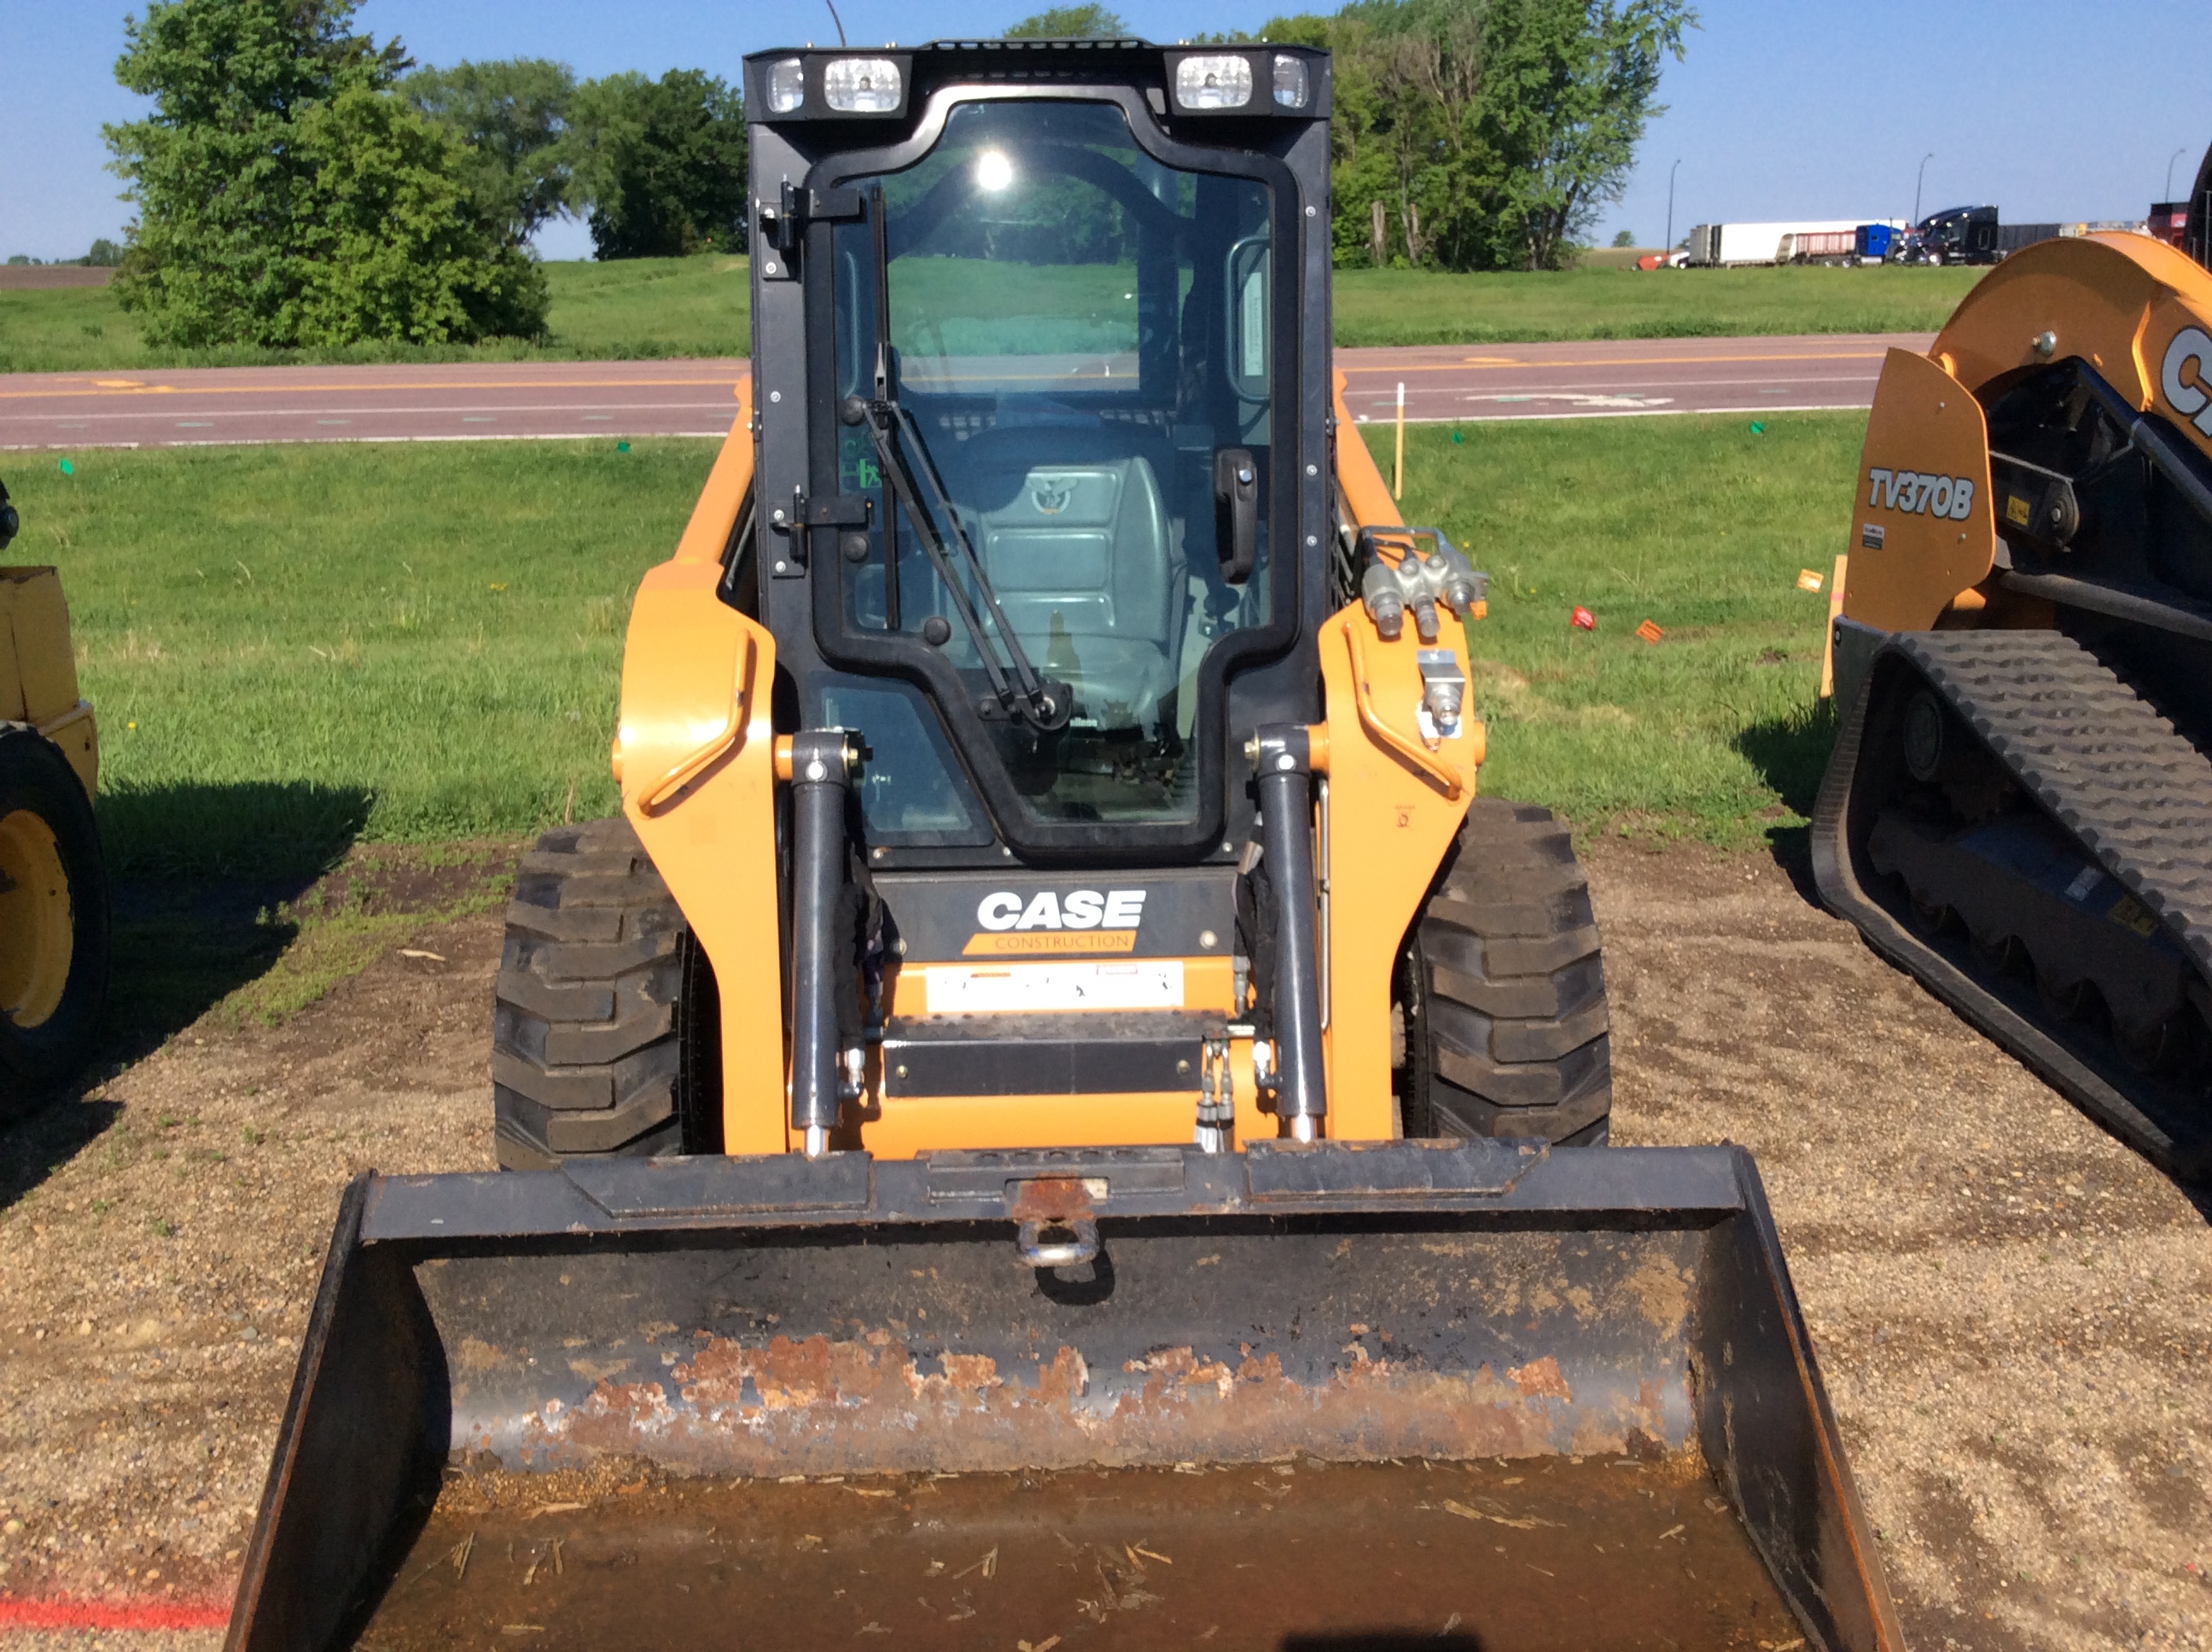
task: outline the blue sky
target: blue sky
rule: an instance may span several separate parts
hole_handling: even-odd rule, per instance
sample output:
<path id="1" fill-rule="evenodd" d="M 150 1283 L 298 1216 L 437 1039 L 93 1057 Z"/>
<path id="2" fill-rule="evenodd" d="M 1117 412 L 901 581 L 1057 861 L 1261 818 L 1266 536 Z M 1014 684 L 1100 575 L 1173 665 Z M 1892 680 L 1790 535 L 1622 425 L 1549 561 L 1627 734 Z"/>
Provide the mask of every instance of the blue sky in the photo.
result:
<path id="1" fill-rule="evenodd" d="M 2212 3 L 2201 0 L 1882 0 L 1814 5 L 1798 0 L 1705 0 L 1684 64 L 1670 64 L 1661 93 L 1668 111 L 1650 125 L 1624 199 L 1601 220 L 1601 239 L 1624 227 L 1655 245 L 1666 228 L 1668 170 L 1680 159 L 1673 220 L 1677 238 L 1694 222 L 1899 216 L 1912 210 L 1916 167 L 1930 151 L 1922 207 L 1994 201 L 2009 221 L 2138 217 L 2163 188 L 2169 158 L 2180 190 L 2212 140 Z M 131 117 L 137 103 L 112 82 L 125 8 L 108 0 L 0 0 L 0 256 L 76 257 L 96 234 L 118 235 L 129 214 L 104 163 L 100 124 Z M 562 58 L 585 76 L 692 65 L 732 77 L 745 52 L 834 36 L 823 4 L 727 0 L 366 0 L 360 15 L 380 36 L 397 33 L 422 63 L 526 54 Z M 842 0 L 848 34 L 867 43 L 991 32 L 1030 8 L 944 0 Z M 1158 40 L 1213 28 L 1252 27 L 1281 8 L 1252 0 L 1124 0 L 1120 9 L 1139 32 Z M 588 238 L 574 224 L 549 230 L 542 250 L 556 257 L 587 255 Z"/>

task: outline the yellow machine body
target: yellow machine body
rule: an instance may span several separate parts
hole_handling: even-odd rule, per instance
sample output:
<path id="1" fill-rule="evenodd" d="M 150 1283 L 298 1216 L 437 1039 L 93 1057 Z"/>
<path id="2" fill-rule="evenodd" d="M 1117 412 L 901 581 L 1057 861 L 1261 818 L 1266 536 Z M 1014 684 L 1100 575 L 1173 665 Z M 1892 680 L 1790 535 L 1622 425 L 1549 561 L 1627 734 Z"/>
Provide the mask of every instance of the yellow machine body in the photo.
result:
<path id="1" fill-rule="evenodd" d="M 2087 362 L 2137 410 L 2157 415 L 2212 459 L 2212 275 L 2167 245 L 2138 234 L 2100 234 L 2039 242 L 2003 260 L 1962 302 L 1925 356 L 1893 349 L 1884 364 L 1863 452 L 1851 530 L 1843 616 L 1889 631 L 1990 624 L 2049 626 L 2051 610 L 1992 586 L 2000 514 L 2022 527 L 2029 503 L 2016 494 L 1991 497 L 1988 427 L 1976 393 L 2004 376 L 2073 356 Z M 1955 501 L 1959 481 L 1972 488 L 1966 509 Z"/>
<path id="2" fill-rule="evenodd" d="M 96 794 L 99 768 L 98 732 L 93 708 L 80 697 L 67 604 L 57 571 L 50 567 L 0 568 L 0 722 L 27 725 L 53 744 L 65 757 L 89 797 Z"/>
<path id="3" fill-rule="evenodd" d="M 737 386 L 738 414 L 674 556 L 645 576 L 629 620 L 614 768 L 627 816 L 711 962 L 720 989 L 723 1151 L 743 1155 L 792 1151 L 785 1026 L 787 986 L 779 938 L 775 815 L 779 759 L 769 708 L 776 656 L 771 633 L 718 596 L 724 553 L 751 497 L 751 380 Z M 1351 603 L 1326 623 L 1320 640 L 1326 719 L 1311 731 L 1316 772 L 1327 780 L 1315 827 L 1331 1136 L 1383 1140 L 1398 1133 L 1393 1091 L 1391 984 L 1395 956 L 1474 795 L 1487 732 L 1471 714 L 1452 738 L 1425 741 L 1414 714 L 1424 693 L 1413 630 L 1386 642 L 1362 605 Z M 856 1142 L 878 1157 L 908 1157 L 937 1149 L 1107 1146 L 1176 1141 L 1188 1136 L 1200 1075 L 1185 1090 L 1134 1095 L 994 1094 L 903 1098 L 873 1069 Z M 1337 375 L 1338 486 L 1354 528 L 1401 525 L 1387 486 L 1344 405 L 1342 375 Z M 1181 958 L 1185 1008 L 1237 1016 L 1230 959 L 1218 955 Z M 1231 1042 L 1230 1072 L 1240 1140 L 1275 1135 L 1276 1121 L 1260 1111 L 1249 1039 Z M 1024 937 L 978 938 L 974 956 L 1036 958 Z M 922 984 L 895 966 L 885 979 L 890 1008 L 913 1005 Z M 1448 623 L 1440 640 L 1465 674 L 1468 665 L 1465 632 Z M 1109 950 L 1115 931 L 1087 931 L 1088 950 Z"/>
<path id="4" fill-rule="evenodd" d="M 2198 892 L 2212 884 L 2202 822 L 2212 810 L 2212 272 L 2149 236 L 2119 234 L 2046 240 L 2005 258 L 1963 301 L 1926 355 L 1890 351 L 1869 417 L 1854 503 L 1843 599 L 1830 635 L 1840 730 L 1813 820 L 1813 861 L 1823 898 L 1883 951 L 2118 1134 L 2180 1176 L 2212 1179 L 2212 911 Z"/>

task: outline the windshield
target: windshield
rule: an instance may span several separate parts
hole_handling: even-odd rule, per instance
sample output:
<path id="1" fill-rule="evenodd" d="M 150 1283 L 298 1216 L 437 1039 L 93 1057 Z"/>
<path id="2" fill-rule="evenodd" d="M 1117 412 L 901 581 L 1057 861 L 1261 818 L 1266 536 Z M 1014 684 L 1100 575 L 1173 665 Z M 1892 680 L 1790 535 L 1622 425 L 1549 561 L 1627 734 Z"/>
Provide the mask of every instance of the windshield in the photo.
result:
<path id="1" fill-rule="evenodd" d="M 1040 820 L 1188 819 L 1199 809 L 1192 739 L 1201 663 L 1224 637 L 1269 620 L 1267 500 L 1272 322 L 1268 191 L 1250 179 L 1173 169 L 1142 151 L 1115 104 L 1006 100 L 957 106 L 933 150 L 904 171 L 845 180 L 869 202 L 868 216 L 836 229 L 835 301 L 840 398 L 895 401 L 914 471 L 942 480 L 922 531 L 896 497 L 869 420 L 838 421 L 839 491 L 875 499 L 864 563 L 852 542 L 844 580 L 849 626 L 919 638 L 974 681 L 995 759 Z M 957 830 L 971 819 L 947 787 L 892 784 L 866 788 L 872 831 L 893 835 Z M 1218 531 L 1223 469 L 1244 473 L 1259 501 L 1248 576 Z M 1012 714 L 999 686 L 1024 659 L 1064 702 L 1058 727 Z M 878 290 L 887 296 L 890 381 L 878 386 Z"/>

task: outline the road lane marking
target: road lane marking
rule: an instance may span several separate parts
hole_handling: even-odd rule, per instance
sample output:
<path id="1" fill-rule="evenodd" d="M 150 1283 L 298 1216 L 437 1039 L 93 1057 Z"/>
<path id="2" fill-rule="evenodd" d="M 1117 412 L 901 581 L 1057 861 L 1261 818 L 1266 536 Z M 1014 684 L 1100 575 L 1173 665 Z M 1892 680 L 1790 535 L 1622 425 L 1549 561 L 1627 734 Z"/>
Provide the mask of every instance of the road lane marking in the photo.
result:
<path id="1" fill-rule="evenodd" d="M 136 389 L 70 388 L 0 390 L 0 399 L 121 398 L 155 394 L 281 394 L 319 393 L 370 394 L 406 391 L 434 392 L 458 390 L 477 391 L 698 386 L 731 386 L 747 374 L 738 374 L 728 377 L 568 380 L 479 381 L 246 385 L 149 386 Z"/>
<path id="2" fill-rule="evenodd" d="M 353 417 L 464 413 L 473 410 L 487 410 L 496 413 L 551 413 L 582 417 L 574 404 L 469 404 L 351 409 Z M 337 410 L 325 407 L 311 409 L 252 410 L 187 410 L 207 414 L 211 419 L 275 419 L 329 416 Z M 718 400 L 711 402 L 616 404 L 625 415 L 654 411 L 683 410 L 721 410 L 726 404 Z M 85 420 L 129 421 L 156 416 L 140 411 L 98 412 L 86 410 Z M 52 416 L 24 412 L 0 413 L 0 422 L 49 422 Z"/>
<path id="3" fill-rule="evenodd" d="M 1473 368 L 1487 371 L 1509 367 L 1549 370 L 1604 367 L 1832 361 L 1886 359 L 1886 350 L 1780 354 L 1759 354 L 1680 356 L 1644 356 L 1547 361 L 1521 358 L 1472 357 L 1448 363 L 1368 366 L 1350 364 L 1339 369 L 1350 374 L 1399 374 L 1439 372 Z"/>

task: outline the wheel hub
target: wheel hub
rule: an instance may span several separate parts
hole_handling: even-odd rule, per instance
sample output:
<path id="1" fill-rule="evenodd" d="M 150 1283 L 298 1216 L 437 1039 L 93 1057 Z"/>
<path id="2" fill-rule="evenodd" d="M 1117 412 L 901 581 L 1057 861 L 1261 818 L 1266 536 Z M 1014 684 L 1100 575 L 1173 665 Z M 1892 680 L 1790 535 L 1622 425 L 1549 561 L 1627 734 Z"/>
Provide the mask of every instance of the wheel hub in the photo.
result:
<path id="1" fill-rule="evenodd" d="M 0 817 L 0 1010 L 16 1027 L 27 1030 L 43 1025 L 58 1009 L 67 987 L 74 952 L 75 926 L 67 874 L 52 830 L 42 818 L 27 810 L 18 810 Z"/>

